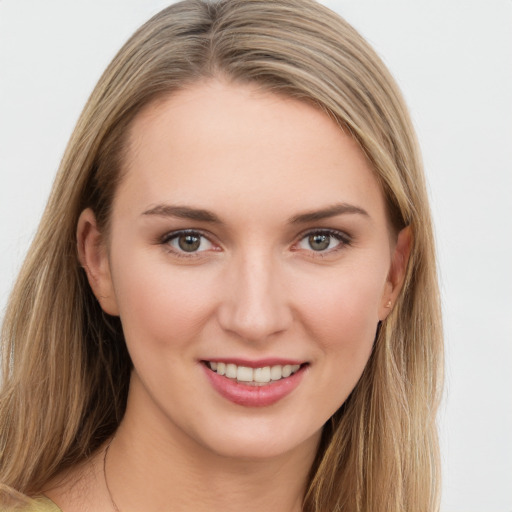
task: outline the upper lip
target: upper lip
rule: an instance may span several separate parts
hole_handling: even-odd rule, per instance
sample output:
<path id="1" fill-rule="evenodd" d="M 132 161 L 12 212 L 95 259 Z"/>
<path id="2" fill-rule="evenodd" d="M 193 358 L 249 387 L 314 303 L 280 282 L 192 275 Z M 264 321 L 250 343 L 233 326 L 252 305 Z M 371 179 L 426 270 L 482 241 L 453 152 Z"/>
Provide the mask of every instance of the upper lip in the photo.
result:
<path id="1" fill-rule="evenodd" d="M 229 357 L 225 358 L 221 357 L 215 357 L 213 358 L 203 359 L 203 361 L 231 364 L 252 368 L 260 368 L 270 366 L 275 366 L 279 365 L 283 366 L 288 365 L 301 365 L 307 362 L 303 360 L 279 358 L 265 358 L 256 360 L 252 360 L 241 358 L 237 358 Z"/>

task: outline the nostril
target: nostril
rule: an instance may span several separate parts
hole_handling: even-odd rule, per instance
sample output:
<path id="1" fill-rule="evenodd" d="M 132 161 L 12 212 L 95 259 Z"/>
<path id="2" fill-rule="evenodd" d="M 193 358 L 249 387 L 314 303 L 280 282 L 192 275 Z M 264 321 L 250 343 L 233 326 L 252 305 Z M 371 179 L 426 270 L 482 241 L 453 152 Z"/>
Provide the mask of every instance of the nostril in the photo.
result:
<path id="1" fill-rule="evenodd" d="M 219 314 L 219 322 L 223 330 L 227 331 L 234 334 L 240 338 L 250 342 L 263 342 L 274 336 L 287 330 L 291 324 L 291 314 L 278 304 L 250 304 L 244 303 L 234 298 L 232 304 L 227 304 Z"/>

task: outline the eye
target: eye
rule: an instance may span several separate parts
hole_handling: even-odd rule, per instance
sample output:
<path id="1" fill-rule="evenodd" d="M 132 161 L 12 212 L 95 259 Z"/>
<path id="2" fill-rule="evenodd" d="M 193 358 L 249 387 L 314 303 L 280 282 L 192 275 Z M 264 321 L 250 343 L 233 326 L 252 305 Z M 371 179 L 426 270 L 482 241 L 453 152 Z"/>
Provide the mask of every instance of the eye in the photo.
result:
<path id="1" fill-rule="evenodd" d="M 349 237 L 343 233 L 337 231 L 325 230 L 321 230 L 319 231 L 309 232 L 298 242 L 297 247 L 300 249 L 317 252 L 330 252 L 350 243 Z"/>
<path id="2" fill-rule="evenodd" d="M 169 246 L 174 252 L 181 253 L 196 253 L 210 250 L 215 246 L 203 235 L 196 231 L 186 230 L 188 231 L 182 231 L 171 233 L 164 238 L 163 243 Z"/>

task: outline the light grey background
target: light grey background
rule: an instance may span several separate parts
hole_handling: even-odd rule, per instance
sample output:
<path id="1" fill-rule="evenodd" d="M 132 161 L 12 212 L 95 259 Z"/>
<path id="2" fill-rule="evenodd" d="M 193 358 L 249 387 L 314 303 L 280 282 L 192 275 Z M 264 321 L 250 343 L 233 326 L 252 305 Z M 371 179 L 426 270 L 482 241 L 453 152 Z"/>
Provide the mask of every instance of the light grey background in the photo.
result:
<path id="1" fill-rule="evenodd" d="M 446 337 L 447 366 L 445 399 L 440 416 L 443 462 L 443 512 L 512 512 L 512 92 L 512 0 L 335 0 L 323 2 L 340 13 L 367 37 L 384 59 L 401 86 L 411 110 L 423 150 L 437 234 Z M 83 3 L 66 0 L 0 0 L 0 311 L 4 309 L 10 287 L 34 233 L 68 137 L 93 86 L 116 51 L 140 23 L 169 3 L 159 0 L 89 0 Z"/>

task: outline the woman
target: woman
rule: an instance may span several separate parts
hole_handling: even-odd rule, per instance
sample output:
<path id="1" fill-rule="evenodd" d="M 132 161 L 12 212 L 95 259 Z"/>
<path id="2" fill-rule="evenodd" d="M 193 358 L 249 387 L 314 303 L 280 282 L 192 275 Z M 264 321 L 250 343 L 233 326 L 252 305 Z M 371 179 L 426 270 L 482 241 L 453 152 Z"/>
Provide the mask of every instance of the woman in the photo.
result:
<path id="1" fill-rule="evenodd" d="M 148 510 L 260 509 L 290 511 L 437 510 L 439 474 L 435 417 L 440 388 L 441 333 L 433 238 L 420 160 L 409 118 L 396 86 L 378 57 L 349 25 L 324 7 L 308 0 L 230 0 L 213 3 L 186 0 L 160 12 L 127 42 L 104 74 L 86 106 L 68 146 L 42 222 L 10 300 L 3 331 L 4 381 L 0 404 L 1 434 L 0 476 L 5 510 L 19 505 L 27 510 Z"/>

